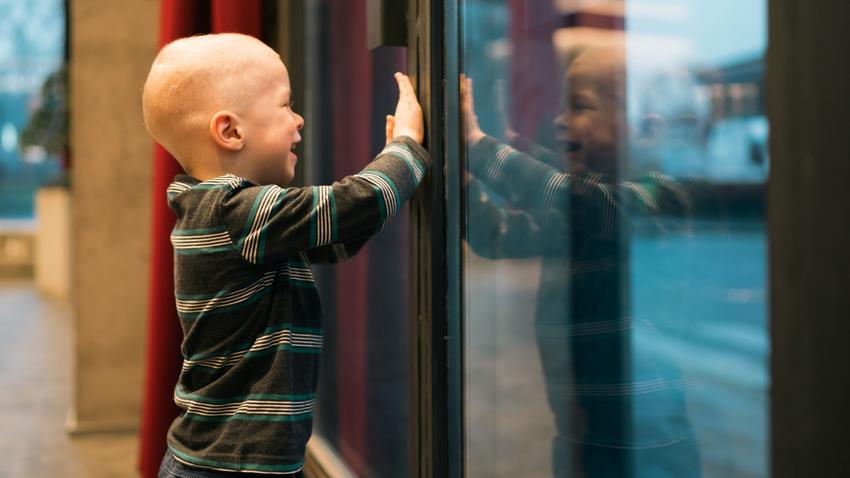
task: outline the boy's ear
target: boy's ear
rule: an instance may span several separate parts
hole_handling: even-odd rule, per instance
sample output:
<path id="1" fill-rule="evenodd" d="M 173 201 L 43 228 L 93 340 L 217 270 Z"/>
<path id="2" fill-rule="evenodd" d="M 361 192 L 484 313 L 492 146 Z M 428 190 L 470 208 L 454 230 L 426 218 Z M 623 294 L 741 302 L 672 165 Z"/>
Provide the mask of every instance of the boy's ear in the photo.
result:
<path id="1" fill-rule="evenodd" d="M 219 111 L 213 115 L 210 121 L 210 132 L 215 143 L 222 148 L 233 151 L 240 151 L 244 146 L 245 141 L 242 127 L 240 123 L 240 117 L 229 111 Z"/>
<path id="2" fill-rule="evenodd" d="M 645 143 L 653 143 L 660 140 L 663 130 L 666 126 L 666 122 L 662 116 L 658 114 L 652 113 L 642 117 L 639 124 L 638 139 Z"/>

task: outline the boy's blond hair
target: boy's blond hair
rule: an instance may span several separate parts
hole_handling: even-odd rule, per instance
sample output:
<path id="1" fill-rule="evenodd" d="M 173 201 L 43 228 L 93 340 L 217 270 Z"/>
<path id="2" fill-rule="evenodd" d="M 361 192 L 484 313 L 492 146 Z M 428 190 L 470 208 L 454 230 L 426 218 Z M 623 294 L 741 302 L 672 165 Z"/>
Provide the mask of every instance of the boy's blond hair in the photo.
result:
<path id="1" fill-rule="evenodd" d="M 221 110 L 228 110 L 239 113 L 254 88 L 249 67 L 262 59 L 280 61 L 279 54 L 255 38 L 246 35 L 231 33 L 201 35 L 179 39 L 163 47 L 155 59 L 144 86 L 142 94 L 144 122 L 152 137 L 174 156 L 185 169 L 192 163 L 198 146 L 209 140 L 209 122 L 214 113 Z"/>

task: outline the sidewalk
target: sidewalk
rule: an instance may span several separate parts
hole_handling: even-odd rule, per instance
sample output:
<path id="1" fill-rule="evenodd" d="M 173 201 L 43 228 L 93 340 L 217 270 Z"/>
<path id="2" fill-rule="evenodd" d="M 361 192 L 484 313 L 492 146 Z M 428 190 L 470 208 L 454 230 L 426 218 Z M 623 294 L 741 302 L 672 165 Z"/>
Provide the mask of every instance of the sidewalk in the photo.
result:
<path id="1" fill-rule="evenodd" d="M 71 398 L 72 330 L 69 305 L 40 298 L 31 281 L 5 281 L 0 282 L 0 398 L 0 476 L 7 478 L 43 478 L 60 476 L 71 478 L 113 478 L 136 477 L 136 436 L 124 434 L 101 434 L 70 437 L 64 428 Z"/>

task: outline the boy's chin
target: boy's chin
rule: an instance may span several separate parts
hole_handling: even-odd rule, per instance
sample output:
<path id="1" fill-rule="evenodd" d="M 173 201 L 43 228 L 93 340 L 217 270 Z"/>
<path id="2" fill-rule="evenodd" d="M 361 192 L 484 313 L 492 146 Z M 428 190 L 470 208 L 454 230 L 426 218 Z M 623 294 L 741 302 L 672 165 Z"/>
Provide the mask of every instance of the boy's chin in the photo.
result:
<path id="1" fill-rule="evenodd" d="M 607 175 L 613 174 L 616 168 L 612 161 L 603 159 L 593 158 L 589 158 L 579 153 L 565 153 L 567 167 L 573 174 L 584 173 L 599 173 Z"/>
<path id="2" fill-rule="evenodd" d="M 275 182 L 276 185 L 282 187 L 288 187 L 291 183 L 294 177 L 294 171 L 284 175 Z"/>

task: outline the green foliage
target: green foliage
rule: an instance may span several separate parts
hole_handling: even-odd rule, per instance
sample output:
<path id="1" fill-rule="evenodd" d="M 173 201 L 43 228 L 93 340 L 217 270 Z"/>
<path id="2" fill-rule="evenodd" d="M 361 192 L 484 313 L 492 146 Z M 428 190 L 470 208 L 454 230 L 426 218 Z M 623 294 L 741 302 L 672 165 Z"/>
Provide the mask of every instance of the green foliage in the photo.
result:
<path id="1" fill-rule="evenodd" d="M 63 64 L 57 71 L 48 76 L 43 85 L 40 94 L 40 104 L 33 113 L 29 122 L 21 133 L 19 142 L 21 149 L 36 146 L 42 146 L 49 154 L 60 157 L 65 154 L 68 142 L 68 78 L 67 67 Z"/>

